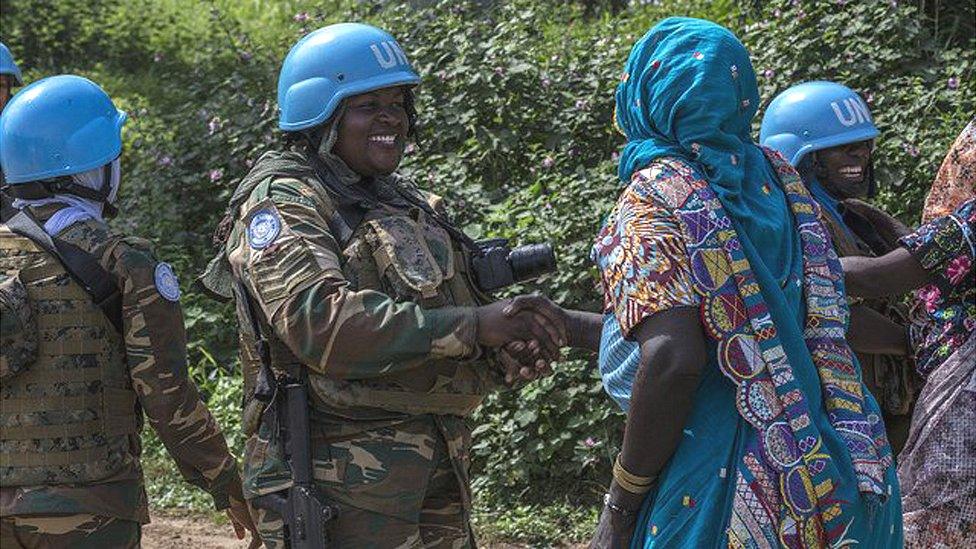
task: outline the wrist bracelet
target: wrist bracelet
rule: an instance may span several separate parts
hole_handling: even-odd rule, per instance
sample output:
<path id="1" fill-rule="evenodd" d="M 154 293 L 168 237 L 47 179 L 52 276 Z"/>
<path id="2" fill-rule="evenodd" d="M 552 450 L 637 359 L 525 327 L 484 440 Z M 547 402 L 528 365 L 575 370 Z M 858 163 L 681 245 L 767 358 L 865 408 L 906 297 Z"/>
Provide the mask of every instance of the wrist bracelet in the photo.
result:
<path id="1" fill-rule="evenodd" d="M 620 457 L 619 453 L 613 467 L 613 478 L 621 488 L 633 494 L 638 495 L 647 493 L 652 487 L 656 479 L 656 475 L 652 476 L 639 476 L 629 472 L 624 468 L 620 462 Z"/>
<path id="2" fill-rule="evenodd" d="M 629 510 L 616 504 L 611 501 L 611 496 L 609 492 L 604 495 L 604 506 L 612 512 L 616 514 L 620 515 L 624 517 L 632 517 L 637 514 L 637 510 Z"/>

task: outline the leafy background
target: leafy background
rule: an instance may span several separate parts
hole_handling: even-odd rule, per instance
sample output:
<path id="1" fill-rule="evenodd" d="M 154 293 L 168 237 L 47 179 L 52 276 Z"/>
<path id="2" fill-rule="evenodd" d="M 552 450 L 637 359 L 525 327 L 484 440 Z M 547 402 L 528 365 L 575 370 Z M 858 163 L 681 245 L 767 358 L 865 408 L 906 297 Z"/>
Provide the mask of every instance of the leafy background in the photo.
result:
<path id="1" fill-rule="evenodd" d="M 302 34 L 333 22 L 358 19 L 386 28 L 400 41 L 423 80 L 418 92 L 422 129 L 402 168 L 423 186 L 447 197 L 453 215 L 474 236 L 504 236 L 518 243 L 551 241 L 558 251 L 560 272 L 520 290 L 542 290 L 564 305 L 595 311 L 600 308 L 597 280 L 587 258 L 592 238 L 616 197 L 615 158 L 622 140 L 612 128 L 613 90 L 631 44 L 657 21 L 670 14 L 704 17 L 729 26 L 745 41 L 753 56 L 765 102 L 794 82 L 833 78 L 864 94 L 881 130 L 875 157 L 882 187 L 877 202 L 912 225 L 917 222 L 925 192 L 949 144 L 976 111 L 974 1 L 798 1 L 669 0 L 628 2 L 514 0 L 382 2 L 270 0 L 5 0 L 0 7 L 0 39 L 10 47 L 30 81 L 52 73 L 78 73 L 99 82 L 132 117 L 125 131 L 121 229 L 154 239 L 159 254 L 182 273 L 192 372 L 239 456 L 243 443 L 239 429 L 240 380 L 235 357 L 235 327 L 231 310 L 196 293 L 190 284 L 212 253 L 210 236 L 234 187 L 260 153 L 280 142 L 275 126 L 275 77 L 286 51 Z M 494 395 L 475 417 L 474 475 L 477 500 L 475 523 L 482 538 L 545 544 L 584 539 L 592 528 L 624 419 L 603 392 L 591 356 L 572 353 L 551 378 L 533 383 L 518 392 Z M 154 506 L 206 510 L 206 496 L 182 482 L 157 439 L 146 432 L 146 469 Z"/>

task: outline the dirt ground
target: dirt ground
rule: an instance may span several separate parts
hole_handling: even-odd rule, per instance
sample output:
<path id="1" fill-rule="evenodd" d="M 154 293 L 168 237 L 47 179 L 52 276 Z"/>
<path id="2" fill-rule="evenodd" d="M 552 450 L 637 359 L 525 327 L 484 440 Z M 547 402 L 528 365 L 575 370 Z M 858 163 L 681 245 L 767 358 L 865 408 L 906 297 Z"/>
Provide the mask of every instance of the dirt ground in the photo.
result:
<path id="1" fill-rule="evenodd" d="M 209 516 L 193 514 L 178 514 L 171 512 L 160 513 L 154 511 L 151 523 L 143 528 L 142 545 L 143 549 L 247 549 L 247 542 L 236 539 L 231 524 L 216 524 Z M 490 549 L 524 549 L 525 545 L 491 543 L 487 544 L 479 544 L 479 547 Z M 578 549 L 585 546 L 569 546 Z"/>
<path id="2" fill-rule="evenodd" d="M 181 549 L 185 548 L 202 549 L 247 549 L 246 541 L 237 540 L 232 527 L 229 523 L 220 525 L 216 524 L 207 515 L 183 515 L 167 513 L 153 513 L 151 523 L 143 528 L 142 545 L 143 549 Z"/>

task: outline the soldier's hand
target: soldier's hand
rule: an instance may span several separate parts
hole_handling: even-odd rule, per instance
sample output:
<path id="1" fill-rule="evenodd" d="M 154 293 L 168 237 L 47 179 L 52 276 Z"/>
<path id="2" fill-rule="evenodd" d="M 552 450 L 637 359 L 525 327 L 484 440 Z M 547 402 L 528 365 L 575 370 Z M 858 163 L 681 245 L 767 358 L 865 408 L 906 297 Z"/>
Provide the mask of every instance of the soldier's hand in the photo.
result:
<path id="1" fill-rule="evenodd" d="M 515 307 L 509 308 L 516 301 L 501 301 L 477 308 L 477 318 L 478 342 L 483 345 L 496 348 L 514 341 L 527 341 L 532 351 L 537 352 L 540 356 L 536 363 L 537 367 L 544 367 L 545 363 L 557 360 L 560 353 L 559 348 L 565 344 L 565 326 L 560 322 L 553 322 L 548 315 L 525 304 L 520 305 L 517 311 Z"/>
<path id="2" fill-rule="evenodd" d="M 521 314 L 529 314 L 533 316 L 536 323 L 546 330 L 551 340 L 558 342 L 560 347 L 565 346 L 568 340 L 567 333 L 567 316 L 564 310 L 543 295 L 535 294 L 531 295 L 522 295 L 515 297 L 503 312 L 507 317 L 511 318 Z"/>
<path id="3" fill-rule="evenodd" d="M 234 528 L 237 538 L 243 540 L 249 531 L 251 534 L 251 540 L 249 544 L 249 549 L 257 549 L 261 547 L 262 541 L 253 520 L 248 506 L 242 494 L 240 484 L 237 483 L 233 485 L 229 499 L 230 506 L 226 510 L 227 515 Z"/>
<path id="4" fill-rule="evenodd" d="M 497 355 L 504 375 L 506 384 L 511 386 L 519 379 L 531 381 L 537 378 L 546 376 L 552 373 L 551 365 L 547 361 L 537 359 L 538 355 L 537 349 L 534 353 L 530 344 L 523 341 L 513 341 L 500 348 Z"/>

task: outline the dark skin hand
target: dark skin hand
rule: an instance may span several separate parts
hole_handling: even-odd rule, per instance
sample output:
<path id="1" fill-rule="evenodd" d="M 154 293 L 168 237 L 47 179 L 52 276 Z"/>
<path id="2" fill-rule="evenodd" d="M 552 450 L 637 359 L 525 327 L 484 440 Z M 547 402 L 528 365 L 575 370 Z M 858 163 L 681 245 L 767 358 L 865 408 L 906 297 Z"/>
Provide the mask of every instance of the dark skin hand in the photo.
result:
<path id="1" fill-rule="evenodd" d="M 906 248 L 899 248 L 880 257 L 847 256 L 840 259 L 844 271 L 846 290 L 849 295 L 870 298 L 884 297 L 904 294 L 921 286 L 929 281 L 929 274 Z"/>
<path id="2" fill-rule="evenodd" d="M 707 345 L 696 308 L 682 307 L 658 313 L 645 320 L 634 329 L 633 336 L 640 346 L 640 364 L 635 378 L 620 458 L 622 466 L 628 471 L 639 476 L 656 478 L 677 448 L 681 439 L 683 428 L 691 412 L 702 369 L 707 360 Z M 624 549 L 628 547 L 636 524 L 636 515 L 646 494 L 631 494 L 612 480 L 609 497 L 614 505 L 632 511 L 632 515 L 626 517 L 605 507 L 590 546 L 594 549 Z"/>
<path id="3" fill-rule="evenodd" d="M 602 318 L 599 314 L 563 308 L 541 295 L 523 295 L 515 298 L 503 312 L 507 317 L 514 317 L 521 314 L 530 314 L 536 317 L 537 322 L 555 327 L 559 330 L 560 347 L 566 346 L 587 349 L 597 353 L 599 348 L 602 325 Z M 506 377 L 506 383 L 513 384 L 517 379 L 531 380 L 552 374 L 551 362 L 526 360 L 537 355 L 538 344 L 532 341 L 515 341 L 503 347 L 498 354 Z"/>
<path id="4" fill-rule="evenodd" d="M 236 482 L 231 487 L 231 492 L 229 495 L 230 505 L 226 511 L 226 513 L 232 524 L 236 535 L 239 540 L 244 540 L 248 532 L 250 532 L 251 538 L 249 545 L 249 549 L 257 549 L 262 545 L 262 541 L 251 515 L 249 507 L 243 495 L 240 482 Z"/>
<path id="5" fill-rule="evenodd" d="M 538 370 L 547 367 L 548 363 L 558 360 L 561 346 L 566 343 L 565 325 L 562 319 L 549 310 L 526 309 L 510 316 L 505 311 L 513 301 L 505 300 L 476 308 L 478 343 L 488 347 L 499 347 L 516 342 L 524 342 L 533 353 L 539 355 L 534 365 Z M 508 349 L 516 353 L 522 350 Z"/>
<path id="6" fill-rule="evenodd" d="M 909 351 L 905 327 L 889 319 L 872 308 L 862 305 L 851 306 L 850 324 L 848 328 L 847 337 L 848 343 L 855 352 L 867 354 L 907 355 Z"/>
<path id="7" fill-rule="evenodd" d="M 821 150 L 814 153 L 814 170 L 819 181 L 832 196 L 839 200 L 851 198 L 863 198 L 867 196 L 869 185 L 868 171 L 873 147 L 873 140 L 866 140 Z"/>

